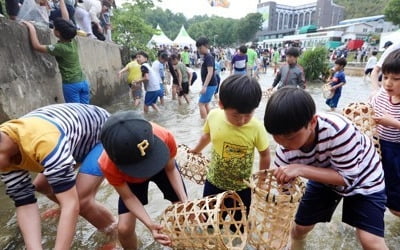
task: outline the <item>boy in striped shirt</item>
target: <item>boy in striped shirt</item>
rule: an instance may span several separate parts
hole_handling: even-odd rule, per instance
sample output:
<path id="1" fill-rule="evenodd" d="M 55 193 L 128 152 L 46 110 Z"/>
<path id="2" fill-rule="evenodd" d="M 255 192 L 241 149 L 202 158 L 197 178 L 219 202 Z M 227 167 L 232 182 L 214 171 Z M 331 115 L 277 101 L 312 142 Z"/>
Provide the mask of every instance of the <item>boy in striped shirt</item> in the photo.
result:
<path id="1" fill-rule="evenodd" d="M 400 216 L 400 48 L 390 53 L 382 65 L 383 79 L 381 88 L 377 94 L 372 100 L 371 103 L 374 108 L 376 116 L 374 119 L 377 124 L 377 127 L 380 139 L 380 144 L 382 152 L 382 163 L 385 174 L 387 201 L 386 205 L 395 216 Z"/>
<path id="2" fill-rule="evenodd" d="M 315 104 L 311 96 L 301 88 L 284 87 L 272 95 L 268 102 L 265 113 L 264 122 L 267 131 L 271 134 L 279 145 L 276 150 L 274 164 L 277 168 L 274 173 L 279 183 L 286 183 L 297 177 L 302 177 L 308 179 L 306 191 L 300 203 L 291 233 L 291 249 L 304 249 L 306 235 L 319 222 L 328 222 L 341 199 L 343 198 L 343 212 L 342 221 L 356 228 L 357 235 L 364 249 L 387 249 L 384 239 L 384 216 L 386 199 L 384 177 L 380 159 L 371 140 L 354 127 L 351 123 L 343 117 L 335 114 L 316 114 Z"/>
<path id="3" fill-rule="evenodd" d="M 45 106 L 33 111 L 22 117 L 0 124 L 0 165 L 1 179 L 5 184 L 6 194 L 12 198 L 16 207 L 17 220 L 27 249 L 42 249 L 41 230 L 39 211 L 35 195 L 35 191 L 41 192 L 60 204 L 61 210 L 57 231 L 56 241 L 54 249 L 70 249 L 75 232 L 78 213 L 103 232 L 115 230 L 115 220 L 110 211 L 94 199 L 103 178 L 97 162 L 103 148 L 100 142 L 100 130 L 110 114 L 105 110 L 96 106 L 74 103 Z M 75 168 L 77 163 L 82 163 L 78 176 L 75 176 Z M 30 172 L 38 173 L 35 180 L 31 181 Z"/>

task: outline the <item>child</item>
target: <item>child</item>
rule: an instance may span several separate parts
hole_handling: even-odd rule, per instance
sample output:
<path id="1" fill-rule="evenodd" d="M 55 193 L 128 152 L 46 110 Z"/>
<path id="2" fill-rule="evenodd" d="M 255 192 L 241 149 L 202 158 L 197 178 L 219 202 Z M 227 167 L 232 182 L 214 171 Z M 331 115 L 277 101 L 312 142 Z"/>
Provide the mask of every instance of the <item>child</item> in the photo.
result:
<path id="1" fill-rule="evenodd" d="M 331 108 L 331 111 L 335 111 L 337 107 L 341 94 L 342 90 L 342 86 L 346 83 L 344 68 L 346 66 L 347 62 L 345 58 L 340 58 L 335 61 L 334 74 L 330 83 L 331 87 L 331 91 L 335 93 L 334 94 L 331 98 L 326 100 L 326 104 Z"/>
<path id="2" fill-rule="evenodd" d="M 316 223 L 330 221 L 332 215 L 339 202 L 343 197 L 343 212 L 342 221 L 356 228 L 357 235 L 364 249 L 387 249 L 384 239 L 384 216 L 386 199 L 384 177 L 379 157 L 371 140 L 354 127 L 351 122 L 337 114 L 316 114 L 315 104 L 310 94 L 300 88 L 286 87 L 275 92 L 268 101 L 264 118 L 265 127 L 279 145 L 276 150 L 275 164 L 276 168 L 274 173 L 279 183 L 286 183 L 296 177 L 302 177 L 308 179 L 306 190 L 299 206 L 291 233 L 291 249 L 303 249 L 306 236 L 314 227 Z"/>
<path id="3" fill-rule="evenodd" d="M 137 54 L 137 62 L 141 65 L 142 79 L 136 80 L 135 84 L 139 82 L 144 82 L 144 86 L 146 91 L 144 103 L 144 113 L 148 113 L 150 105 L 155 111 L 159 112 L 157 105 L 157 100 L 160 94 L 160 87 L 161 79 L 159 73 L 154 71 L 154 70 L 148 63 L 148 54 L 143 51 L 139 51 Z"/>
<path id="4" fill-rule="evenodd" d="M 255 79 L 245 75 L 232 75 L 225 79 L 221 85 L 219 96 L 219 109 L 215 109 L 210 112 L 204 126 L 204 133 L 197 145 L 190 151 L 194 153 L 200 153 L 208 143 L 212 142 L 212 152 L 211 163 L 209 167 L 203 193 L 203 196 L 214 195 L 229 190 L 233 190 L 237 191 L 248 210 L 251 202 L 251 191 L 242 180 L 249 178 L 252 172 L 254 156 L 254 148 L 257 148 L 260 155 L 259 168 L 260 170 L 269 168 L 270 158 L 267 138 L 267 134 L 260 121 L 253 117 L 254 111 L 258 106 L 260 102 L 262 93 L 260 85 Z"/>
<path id="5" fill-rule="evenodd" d="M 247 48 L 245 45 L 243 45 L 239 47 L 238 53 L 237 53 L 232 57 L 230 70 L 230 74 L 246 74 L 247 64 L 248 61 Z"/>
<path id="6" fill-rule="evenodd" d="M 370 76 L 373 69 L 377 63 L 377 59 L 376 54 L 377 56 L 377 51 L 373 51 L 372 54 L 373 55 L 369 58 L 367 63 L 365 67 L 364 81 L 366 80 L 366 76 Z"/>
<path id="7" fill-rule="evenodd" d="M 200 90 L 199 107 L 200 115 L 201 119 L 206 119 L 207 115 L 210 110 L 209 104 L 217 87 L 217 82 L 215 76 L 215 61 L 213 56 L 209 52 L 209 43 L 208 38 L 202 37 L 197 40 L 196 45 L 198 52 L 204 56 L 203 62 L 201 66 L 201 78 L 203 85 L 201 91 Z"/>
<path id="8" fill-rule="evenodd" d="M 168 236 L 161 233 L 161 226 L 152 221 L 143 206 L 148 203 L 148 186 L 150 181 L 155 182 L 160 189 L 164 193 L 164 197 L 172 202 L 185 202 L 187 198 L 182 178 L 175 164 L 175 156 L 177 152 L 176 142 L 172 134 L 164 128 L 141 118 L 133 111 L 126 111 L 113 114 L 107 121 L 102 130 L 101 139 L 105 150 L 99 160 L 100 167 L 109 183 L 113 186 L 120 196 L 118 204 L 118 236 L 123 249 L 137 249 L 137 238 L 135 231 L 136 219 L 139 219 L 151 232 L 155 240 L 164 245 L 170 245 L 171 242 Z"/>
<path id="9" fill-rule="evenodd" d="M 280 54 L 276 46 L 275 48 L 274 46 L 273 51 L 274 51 L 272 55 L 272 62 L 274 66 L 274 73 L 275 75 L 278 71 L 279 66 Z"/>
<path id="10" fill-rule="evenodd" d="M 161 82 L 160 83 L 160 89 L 159 96 L 161 105 L 164 105 L 164 98 L 165 92 L 164 94 L 165 87 L 164 89 L 165 71 L 165 64 L 168 60 L 168 54 L 164 51 L 159 51 L 158 54 L 158 58 L 157 60 L 153 62 L 152 66 L 153 70 L 159 74 Z"/>
<path id="11" fill-rule="evenodd" d="M 99 142 L 100 130 L 109 115 L 107 111 L 95 106 L 80 104 L 57 104 L 37 109 L 20 118 L 8 121 L 0 125 L 0 164 L 1 178 L 6 187 L 6 192 L 14 201 L 16 207 L 17 219 L 27 249 L 42 249 L 40 216 L 35 196 L 35 191 L 41 192 L 60 204 L 61 210 L 54 249 L 70 249 L 74 236 L 78 213 L 103 232 L 109 233 L 113 231 L 114 218 L 110 211 L 95 201 L 95 195 L 103 179 L 101 171 L 95 171 L 97 160 L 102 150 L 102 146 Z M 82 163 L 77 178 L 74 171 L 77 163 Z M 31 184 L 31 172 L 37 173 L 35 180 Z"/>
<path id="12" fill-rule="evenodd" d="M 60 3 L 60 8 L 63 14 L 64 19 L 58 18 L 54 20 L 54 35 L 60 40 L 55 44 L 47 45 L 43 45 L 39 42 L 35 28 L 33 24 L 25 21 L 23 22 L 27 27 L 29 31 L 29 36 L 33 49 L 42 53 L 48 53 L 54 56 L 58 64 L 62 79 L 63 93 L 65 102 L 70 103 L 71 102 L 89 104 L 90 94 L 89 84 L 82 70 L 79 60 L 77 42 L 74 38 L 77 33 L 76 27 L 69 21 L 68 13 L 63 0 Z"/>
<path id="13" fill-rule="evenodd" d="M 400 216 L 400 147 L 400 63 L 400 50 L 396 50 L 389 54 L 382 65 L 383 78 L 382 87 L 375 97 L 373 98 L 371 103 L 374 108 L 376 116 L 374 119 L 378 125 L 377 127 L 380 139 L 380 143 L 382 154 L 382 163 L 385 174 L 386 192 L 388 200 L 386 205 L 394 215 Z"/>
<path id="14" fill-rule="evenodd" d="M 140 103 L 142 96 L 142 86 L 141 82 L 138 81 L 142 78 L 142 74 L 140 65 L 137 61 L 136 57 L 136 53 L 131 54 L 131 62 L 130 62 L 122 69 L 118 72 L 118 77 L 120 78 L 123 72 L 128 72 L 127 82 L 130 90 L 130 94 L 132 98 L 134 101 L 134 107 L 138 107 Z"/>
<path id="15" fill-rule="evenodd" d="M 172 63 L 176 69 L 176 70 L 178 77 L 178 88 L 179 86 L 178 93 L 178 102 L 180 106 L 182 103 L 182 95 L 188 105 L 189 103 L 188 95 L 189 91 L 189 73 L 186 66 L 180 61 L 178 56 L 177 54 L 173 54 L 172 53 L 171 58 Z"/>
<path id="16" fill-rule="evenodd" d="M 298 86 L 303 89 L 306 87 L 305 82 L 305 77 L 303 69 L 298 63 L 297 65 L 297 58 L 301 55 L 298 49 L 294 47 L 290 47 L 287 51 L 285 55 L 286 61 L 287 63 L 282 66 L 277 74 L 272 85 L 272 89 L 273 88 L 278 85 L 278 89 L 287 86 Z"/>

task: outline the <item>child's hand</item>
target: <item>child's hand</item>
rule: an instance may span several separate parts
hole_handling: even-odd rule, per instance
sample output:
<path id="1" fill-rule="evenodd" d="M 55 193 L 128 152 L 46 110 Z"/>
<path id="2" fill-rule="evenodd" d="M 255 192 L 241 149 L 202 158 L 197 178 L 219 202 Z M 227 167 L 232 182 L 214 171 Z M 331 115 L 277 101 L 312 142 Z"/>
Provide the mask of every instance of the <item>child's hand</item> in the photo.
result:
<path id="1" fill-rule="evenodd" d="M 33 24 L 28 21 L 21 21 L 21 23 L 25 25 L 29 28 L 30 27 L 34 27 Z"/>
<path id="2" fill-rule="evenodd" d="M 290 164 L 292 165 L 283 166 L 276 168 L 274 172 L 274 176 L 276 177 L 277 181 L 279 184 L 283 184 L 289 182 L 300 175 L 300 171 L 301 165 L 295 164 Z"/>
<path id="3" fill-rule="evenodd" d="M 194 149 L 191 149 L 187 152 L 195 154 L 199 154 L 200 152 L 195 151 Z"/>
<path id="4" fill-rule="evenodd" d="M 157 224 L 152 224 L 154 225 L 151 225 L 150 229 L 154 239 L 155 240 L 159 243 L 165 246 L 171 246 L 172 243 L 168 235 L 163 234 L 160 232 L 163 228 L 162 226 Z"/>
<path id="5" fill-rule="evenodd" d="M 399 128 L 400 124 L 400 121 L 396 120 L 392 115 L 385 113 L 384 114 L 384 115 L 379 117 L 375 116 L 372 117 L 376 123 L 382 125 L 386 127 L 392 127 Z"/>

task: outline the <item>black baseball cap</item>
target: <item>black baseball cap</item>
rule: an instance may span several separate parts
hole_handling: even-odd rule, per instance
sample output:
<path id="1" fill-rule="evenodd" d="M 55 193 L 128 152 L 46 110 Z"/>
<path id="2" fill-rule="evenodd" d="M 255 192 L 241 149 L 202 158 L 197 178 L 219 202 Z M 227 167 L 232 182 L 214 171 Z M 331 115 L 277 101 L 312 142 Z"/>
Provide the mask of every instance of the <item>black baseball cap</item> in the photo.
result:
<path id="1" fill-rule="evenodd" d="M 137 113 L 133 111 L 121 111 L 110 116 L 104 125 L 101 132 L 101 141 L 106 152 L 111 161 L 116 165 L 119 170 L 131 177 L 144 178 L 152 177 L 164 168 L 170 158 L 170 152 L 166 144 L 160 138 L 153 134 L 152 124 L 145 120 Z"/>
<path id="2" fill-rule="evenodd" d="M 392 45 L 393 43 L 391 41 L 387 41 L 386 43 L 385 41 L 384 47 L 385 49 Z"/>

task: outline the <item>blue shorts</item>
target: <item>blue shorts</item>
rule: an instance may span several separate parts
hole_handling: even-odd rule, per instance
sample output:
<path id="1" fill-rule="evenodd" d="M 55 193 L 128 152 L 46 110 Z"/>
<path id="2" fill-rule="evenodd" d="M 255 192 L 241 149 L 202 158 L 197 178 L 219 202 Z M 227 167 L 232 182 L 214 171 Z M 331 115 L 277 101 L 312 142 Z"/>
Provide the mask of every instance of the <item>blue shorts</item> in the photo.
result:
<path id="1" fill-rule="evenodd" d="M 387 202 L 386 206 L 391 209 L 396 211 L 400 211 L 400 143 L 396 143 L 380 140 L 381 149 L 382 155 L 382 164 L 385 176 L 385 181 L 387 198 Z"/>
<path id="2" fill-rule="evenodd" d="M 152 106 L 152 105 L 157 103 L 157 100 L 160 94 L 160 90 L 155 90 L 157 91 L 147 91 L 145 95 L 144 105 L 145 104 L 147 106 Z"/>
<path id="3" fill-rule="evenodd" d="M 214 94 L 217 87 L 216 85 L 214 86 L 207 86 L 206 92 L 205 93 L 200 95 L 199 103 L 209 103 L 211 100 Z"/>
<path id="4" fill-rule="evenodd" d="M 160 91 L 159 89 L 158 95 L 160 98 L 164 97 L 165 94 L 163 93 L 165 93 L 164 86 L 161 82 L 160 85 Z"/>
<path id="5" fill-rule="evenodd" d="M 90 175 L 99 176 L 103 176 L 103 174 L 101 170 L 99 165 L 98 160 L 103 151 L 103 147 L 101 143 L 98 143 L 95 147 L 91 149 L 91 150 L 85 157 L 79 169 L 79 173 L 82 173 Z"/>
<path id="6" fill-rule="evenodd" d="M 89 104 L 90 96 L 90 91 L 89 84 L 87 80 L 82 81 L 74 83 L 62 83 L 64 99 L 66 103 L 78 103 Z"/>
<path id="7" fill-rule="evenodd" d="M 128 183 L 128 185 L 133 194 L 138 198 L 143 205 L 148 204 L 148 190 L 149 182 L 151 181 L 155 183 L 164 195 L 164 199 L 166 199 L 172 202 L 176 202 L 179 201 L 178 196 L 174 190 L 166 174 L 164 169 L 159 172 L 159 173 L 152 177 L 148 180 L 142 183 Z M 119 198 L 118 205 L 118 214 L 122 214 L 130 212 L 124 203 L 120 196 Z M 182 182 L 185 189 L 186 194 L 186 189 L 182 177 L 181 178 Z M 177 165 L 174 166 L 178 169 Z"/>
<path id="8" fill-rule="evenodd" d="M 384 190 L 368 195 L 357 195 L 342 197 L 327 186 L 313 181 L 308 181 L 306 191 L 300 203 L 296 214 L 295 221 L 298 225 L 307 226 L 313 225 L 319 222 L 329 222 L 339 202 L 343 198 L 343 208 L 342 221 L 350 225 L 380 237 L 384 237 L 384 217 L 386 198 Z"/>

